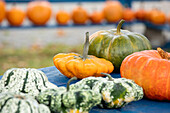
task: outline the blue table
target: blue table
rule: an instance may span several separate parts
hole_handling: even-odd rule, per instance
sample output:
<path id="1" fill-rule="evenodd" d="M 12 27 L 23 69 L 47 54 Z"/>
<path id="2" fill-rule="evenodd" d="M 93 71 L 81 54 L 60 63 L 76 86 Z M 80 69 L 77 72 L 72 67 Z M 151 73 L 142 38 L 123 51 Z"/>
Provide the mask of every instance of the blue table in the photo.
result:
<path id="1" fill-rule="evenodd" d="M 142 99 L 142 100 L 134 102 L 129 103 L 129 104 L 124 107 L 120 109 L 103 109 L 96 107 L 95 107 L 89 112 L 92 113 L 170 113 L 170 102 L 151 101 L 151 100 L 146 99 Z M 69 79 L 60 73 L 58 69 L 57 69 L 53 66 L 54 67 L 41 68 L 40 70 L 44 72 L 47 76 L 50 82 L 51 82 L 57 85 L 58 86 L 66 86 L 66 84 Z M 120 76 L 120 74 L 114 74 L 114 73 L 110 75 L 115 78 L 119 78 Z M 1 76 L 0 78 L 1 80 Z"/>

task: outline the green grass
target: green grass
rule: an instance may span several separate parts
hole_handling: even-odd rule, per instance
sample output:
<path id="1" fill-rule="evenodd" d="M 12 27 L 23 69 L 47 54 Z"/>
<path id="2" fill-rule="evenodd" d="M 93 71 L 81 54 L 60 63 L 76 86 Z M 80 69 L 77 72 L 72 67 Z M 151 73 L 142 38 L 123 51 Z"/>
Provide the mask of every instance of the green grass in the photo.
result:
<path id="1" fill-rule="evenodd" d="M 0 48 L 0 75 L 4 75 L 3 74 L 7 69 L 14 68 L 42 68 L 52 66 L 54 66 L 53 61 L 53 57 L 58 53 L 66 53 L 71 52 L 82 53 L 82 46 L 69 46 L 58 44 L 54 45 L 49 45 L 45 47 L 42 48 L 37 46 L 36 45 L 30 48 L 21 48 L 19 49 L 5 48 L 6 47 Z"/>

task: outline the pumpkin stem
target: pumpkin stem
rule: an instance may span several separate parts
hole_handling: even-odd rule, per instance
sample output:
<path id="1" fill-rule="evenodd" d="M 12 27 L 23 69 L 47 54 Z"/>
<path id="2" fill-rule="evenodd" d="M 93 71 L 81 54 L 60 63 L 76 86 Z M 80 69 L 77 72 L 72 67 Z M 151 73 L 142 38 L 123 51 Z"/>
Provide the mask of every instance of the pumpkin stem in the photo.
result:
<path id="1" fill-rule="evenodd" d="M 109 81 L 114 81 L 114 80 L 111 76 L 110 74 L 106 73 L 99 73 L 102 74 L 108 77 L 109 79 Z"/>
<path id="2" fill-rule="evenodd" d="M 117 27 L 117 31 L 116 34 L 119 35 L 121 34 L 120 30 L 122 26 L 125 21 L 125 20 L 122 19 L 122 21 L 121 19 Z"/>
<path id="3" fill-rule="evenodd" d="M 170 58 L 167 52 L 166 52 L 159 47 L 158 49 L 157 47 L 157 50 L 160 56 L 164 59 L 170 60 Z"/>
<path id="4" fill-rule="evenodd" d="M 85 61 L 87 59 L 89 46 L 89 32 L 86 32 L 86 40 L 84 45 L 83 54 L 83 61 Z"/>
<path id="5" fill-rule="evenodd" d="M 76 78 L 78 77 L 72 77 L 67 83 L 67 93 L 69 91 L 69 87 L 71 82 L 78 79 Z"/>

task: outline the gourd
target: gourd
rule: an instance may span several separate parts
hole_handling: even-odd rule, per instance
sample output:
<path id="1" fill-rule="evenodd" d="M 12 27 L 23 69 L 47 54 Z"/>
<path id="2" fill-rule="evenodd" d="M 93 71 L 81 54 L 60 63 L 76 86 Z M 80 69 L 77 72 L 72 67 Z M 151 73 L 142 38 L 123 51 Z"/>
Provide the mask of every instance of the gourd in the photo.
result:
<path id="1" fill-rule="evenodd" d="M 35 25 L 45 25 L 48 21 L 50 18 L 52 13 L 51 4 L 47 1 L 33 1 L 29 3 L 28 2 L 27 13 L 28 19 Z"/>
<path id="2" fill-rule="evenodd" d="M 99 77 L 97 76 L 102 76 L 104 75 L 100 74 L 101 72 L 110 73 L 113 71 L 114 67 L 111 62 L 108 61 L 104 59 L 95 57 L 96 56 L 88 55 L 87 56 L 88 51 L 89 41 L 89 34 L 87 31 L 86 36 L 86 41 L 84 46 L 83 55 L 82 57 L 81 55 L 74 53 L 70 53 L 66 54 L 64 53 L 60 53 L 54 56 L 53 60 L 54 64 L 56 67 L 61 73 L 69 78 L 71 78 L 75 76 L 80 79 L 85 78 L 90 76 L 94 76 Z"/>
<path id="3" fill-rule="evenodd" d="M 33 98 L 29 96 L 21 94 L 22 93 L 18 94 L 17 94 L 9 92 L 2 92 L 4 93 L 0 93 L 0 113 L 51 113 L 48 107 L 42 104 L 40 104 Z"/>
<path id="4" fill-rule="evenodd" d="M 40 92 L 48 88 L 56 88 L 57 86 L 49 82 L 45 74 L 41 71 L 36 69 L 31 68 L 25 69 L 27 68 L 13 68 L 8 70 L 7 70 L 4 74 L 1 80 L 0 81 L 0 92 L 8 91 L 13 92 L 20 92 L 28 94 L 32 96 L 35 96 L 39 94 L 39 92 Z"/>
<path id="5" fill-rule="evenodd" d="M 144 36 L 142 34 L 131 32 L 127 30 L 122 30 L 120 29 L 121 27 L 124 22 L 124 20 L 121 20 L 118 25 L 117 28 L 118 29 L 104 30 L 98 31 L 91 35 L 90 38 L 90 42 L 88 54 L 96 56 L 100 58 L 104 58 L 110 61 L 111 61 L 114 66 L 115 67 L 114 72 L 120 72 L 120 66 L 124 58 L 130 54 L 134 53 L 134 52 L 151 49 L 151 45 L 148 39 Z"/>
<path id="6" fill-rule="evenodd" d="M 129 8 L 125 8 L 123 11 L 123 19 L 128 22 L 130 22 L 134 20 L 135 18 L 135 14 L 133 10 Z"/>
<path id="7" fill-rule="evenodd" d="M 6 8 L 6 5 L 4 1 L 2 0 L 0 0 L 0 23 L 4 20 L 6 11 L 5 12 Z"/>
<path id="8" fill-rule="evenodd" d="M 102 97 L 102 102 L 98 105 L 102 108 L 120 108 L 126 105 L 130 102 L 139 100 L 143 98 L 143 91 L 142 87 L 138 86 L 135 82 L 129 79 L 121 78 L 115 79 L 111 77 L 111 75 L 105 73 L 101 73 L 107 76 L 109 77 L 107 78 L 97 77 L 99 78 L 91 77 L 85 78 L 75 84 L 71 85 L 72 89 L 90 89 L 97 92 L 101 93 Z"/>
<path id="9" fill-rule="evenodd" d="M 92 91 L 93 90 L 85 90 L 81 89 L 75 90 L 70 90 L 69 86 L 71 81 L 76 79 L 78 78 L 74 77 L 70 79 L 67 84 L 67 89 L 62 87 L 62 89 L 55 89 L 57 90 L 49 89 L 51 90 L 47 89 L 46 91 L 42 92 L 37 96 L 37 100 L 41 103 L 47 105 L 48 105 L 52 112 L 59 113 L 87 113 L 89 112 L 91 108 L 95 106 L 101 102 L 101 97 L 100 93 Z"/>
<path id="10" fill-rule="evenodd" d="M 104 20 L 104 16 L 103 13 L 95 10 L 95 12 L 94 10 L 90 16 L 90 19 L 93 24 L 99 24 Z"/>
<path id="11" fill-rule="evenodd" d="M 70 14 L 67 12 L 63 10 L 59 10 L 56 15 L 56 20 L 59 25 L 64 25 L 68 24 L 68 23 L 70 19 Z"/>
<path id="12" fill-rule="evenodd" d="M 170 100 L 170 92 L 169 88 L 170 84 L 170 78 L 169 80 L 170 75 L 169 71 L 170 69 L 169 64 L 170 66 L 170 60 L 169 62 L 170 56 L 170 54 L 166 52 L 165 52 L 160 48 L 156 49 L 158 50 L 147 50 L 139 52 L 134 53 L 126 57 L 122 63 L 120 71 L 121 73 L 121 77 L 122 77 L 134 80 L 139 86 L 143 87 L 145 96 L 146 97 L 150 99 L 157 100 Z"/>
<path id="13" fill-rule="evenodd" d="M 26 15 L 24 11 L 16 6 L 14 5 L 11 9 L 7 11 L 6 16 L 6 17 L 8 21 L 11 26 L 21 26 L 25 18 L 25 14 Z"/>

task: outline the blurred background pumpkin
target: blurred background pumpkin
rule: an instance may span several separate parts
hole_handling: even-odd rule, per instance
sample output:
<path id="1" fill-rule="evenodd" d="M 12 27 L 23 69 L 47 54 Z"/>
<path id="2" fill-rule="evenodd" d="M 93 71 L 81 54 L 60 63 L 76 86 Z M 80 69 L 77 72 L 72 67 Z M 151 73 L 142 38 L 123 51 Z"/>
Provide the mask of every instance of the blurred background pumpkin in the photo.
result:
<path id="1" fill-rule="evenodd" d="M 94 24 L 98 24 L 102 23 L 103 19 L 104 21 L 104 16 L 102 12 L 95 10 L 91 13 L 90 18 L 91 22 Z"/>
<path id="2" fill-rule="evenodd" d="M 68 23 L 70 19 L 70 14 L 67 12 L 63 10 L 59 10 L 56 15 L 56 20 L 59 25 L 64 25 L 68 24 Z"/>
<path id="3" fill-rule="evenodd" d="M 0 24 L 2 22 L 5 17 L 5 14 L 6 10 L 5 12 L 6 8 L 6 5 L 4 1 L 2 0 L 0 0 Z"/>
<path id="4" fill-rule="evenodd" d="M 48 21 L 50 18 L 52 13 L 51 4 L 47 1 L 33 1 L 29 3 L 28 2 L 27 13 L 28 18 L 33 24 L 38 25 L 45 25 Z"/>
<path id="5" fill-rule="evenodd" d="M 135 18 L 135 13 L 132 9 L 128 8 L 125 8 L 123 11 L 123 19 L 128 22 L 131 21 L 133 21 Z"/>
<path id="6" fill-rule="evenodd" d="M 145 15 L 146 13 L 144 9 L 138 9 L 135 13 L 135 15 L 136 19 L 140 20 L 144 20 L 145 19 Z"/>

